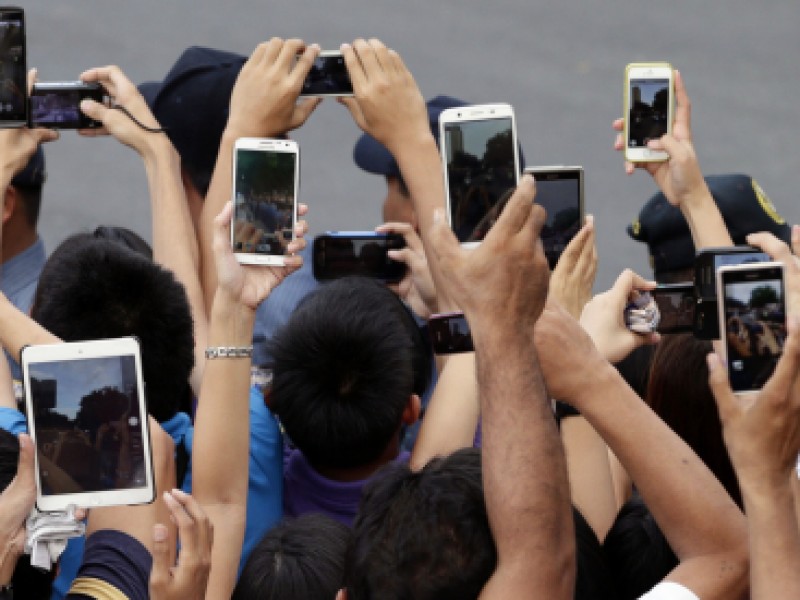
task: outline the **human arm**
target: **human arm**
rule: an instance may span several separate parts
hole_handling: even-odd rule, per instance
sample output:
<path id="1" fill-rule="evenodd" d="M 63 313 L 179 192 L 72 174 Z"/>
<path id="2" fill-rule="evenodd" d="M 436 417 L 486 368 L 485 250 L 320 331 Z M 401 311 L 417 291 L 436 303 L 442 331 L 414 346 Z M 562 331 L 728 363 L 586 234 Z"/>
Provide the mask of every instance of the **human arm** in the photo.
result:
<path id="1" fill-rule="evenodd" d="M 473 250 L 462 249 L 439 211 L 432 232 L 432 246 L 441 267 L 447 295 L 462 307 L 470 323 L 475 350 L 483 432 L 482 467 L 487 514 L 497 550 L 498 565 L 481 593 L 481 598 L 538 597 L 573 598 L 575 568 L 575 544 L 564 455 L 542 377 L 531 332 L 541 312 L 547 295 L 549 270 L 539 236 L 545 217 L 543 209 L 533 203 L 535 184 L 532 178 L 525 176 L 481 246 Z"/>
<path id="2" fill-rule="evenodd" d="M 579 318 L 584 307 L 591 297 L 597 269 L 597 252 L 595 238 L 594 219 L 592 215 L 587 215 L 584 225 L 569 243 L 559 258 L 552 272 L 550 282 L 550 297 L 560 303 L 575 319 Z"/>
<path id="3" fill-rule="evenodd" d="M 231 95 L 229 118 L 222 136 L 217 160 L 200 217 L 199 239 L 202 269 L 201 278 L 206 304 L 209 310 L 215 294 L 217 282 L 213 248 L 214 219 L 232 197 L 232 180 L 233 144 L 240 137 L 275 137 L 301 126 L 320 102 L 320 98 L 305 98 L 297 102 L 303 82 L 319 52 L 318 45 L 305 46 L 301 40 L 273 38 L 257 47 L 242 68 Z"/>
<path id="4" fill-rule="evenodd" d="M 563 309 L 551 302 L 536 327 L 535 336 L 546 384 L 551 394 L 577 408 L 600 435 L 628 472 L 681 563 L 665 578 L 683 585 L 703 599 L 728 599 L 742 597 L 747 591 L 747 535 L 745 518 L 718 481 L 694 452 L 642 401 L 594 346 L 591 339 Z M 562 352 L 545 352 L 546 348 L 561 348 Z"/>
<path id="5" fill-rule="evenodd" d="M 0 342 L 3 347 L 11 356 L 19 357 L 23 347 L 27 345 L 61 343 L 60 339 L 52 334 L 36 322 L 29 316 L 13 305 L 4 294 L 0 293 Z"/>
<path id="6" fill-rule="evenodd" d="M 11 580 L 17 560 L 23 551 L 26 533 L 25 524 L 27 517 L 34 505 L 36 497 L 36 492 L 34 466 L 34 454 L 35 450 L 31 438 L 26 434 L 19 434 L 19 455 L 16 476 L 0 495 L 0 554 L 0 586 L 7 585 Z"/>
<path id="7" fill-rule="evenodd" d="M 91 100 L 84 100 L 80 109 L 88 116 L 102 123 L 104 127 L 81 131 L 85 136 L 110 135 L 137 152 L 143 160 L 149 188 L 152 222 L 153 260 L 173 272 L 186 291 L 193 320 L 195 345 L 194 351 L 195 363 L 190 379 L 193 391 L 197 395 L 205 361 L 204 350 L 206 346 L 207 322 L 205 303 L 199 278 L 200 258 L 198 246 L 181 177 L 179 157 L 166 134 L 145 131 L 123 112 Z M 151 128 L 158 128 L 159 125 L 138 90 L 117 66 L 107 66 L 89 70 L 80 75 L 83 81 L 101 84 L 118 106 L 122 106 L 142 123 Z"/>

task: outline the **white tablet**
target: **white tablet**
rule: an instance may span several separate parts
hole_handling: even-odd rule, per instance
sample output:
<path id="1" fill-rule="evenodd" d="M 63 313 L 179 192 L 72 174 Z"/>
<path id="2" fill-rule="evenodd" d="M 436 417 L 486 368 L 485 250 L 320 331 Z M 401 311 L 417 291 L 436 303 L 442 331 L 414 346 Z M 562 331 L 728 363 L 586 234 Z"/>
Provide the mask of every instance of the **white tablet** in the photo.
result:
<path id="1" fill-rule="evenodd" d="M 152 468 L 149 430 L 142 375 L 139 343 L 134 337 L 25 347 L 21 356 L 29 432 L 36 446 L 37 509 L 47 512 L 64 510 L 71 504 L 81 507 L 93 507 L 140 504 L 153 502 L 155 490 Z"/>

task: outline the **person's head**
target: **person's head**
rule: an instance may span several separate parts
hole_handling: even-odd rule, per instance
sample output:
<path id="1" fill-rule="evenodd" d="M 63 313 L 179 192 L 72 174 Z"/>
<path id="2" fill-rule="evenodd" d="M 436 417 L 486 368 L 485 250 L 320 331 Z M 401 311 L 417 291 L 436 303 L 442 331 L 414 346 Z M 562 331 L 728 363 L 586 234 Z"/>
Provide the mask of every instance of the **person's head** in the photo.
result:
<path id="1" fill-rule="evenodd" d="M 188 382 L 194 361 L 193 323 L 185 290 L 171 273 L 116 239 L 108 239 L 90 234 L 77 234 L 67 239 L 54 251 L 43 269 L 34 298 L 31 315 L 41 325 L 64 341 L 74 341 L 133 336 L 141 343 L 143 376 L 147 389 L 148 411 L 161 423 L 174 416 L 180 403 L 190 391 Z"/>
<path id="2" fill-rule="evenodd" d="M 273 376 L 270 398 L 270 406 L 280 419 L 290 438 L 316 468 L 346 469 L 365 466 L 381 459 L 394 443 L 399 441 L 401 425 L 416 422 L 419 410 L 419 397 L 426 388 L 430 377 L 429 350 L 410 313 L 393 292 L 380 282 L 360 277 L 348 277 L 324 285 L 305 298 L 272 340 Z"/>
<path id="3" fill-rule="evenodd" d="M 207 193 L 229 112 L 230 97 L 239 72 L 248 57 L 211 48 L 194 46 L 184 51 L 161 82 L 145 82 L 138 86 L 152 112 L 167 134 L 180 156 L 187 196 L 194 214 Z"/>
<path id="4" fill-rule="evenodd" d="M 386 468 L 366 487 L 353 528 L 353 537 L 347 556 L 345 571 L 347 600 L 360 600 L 384 598 L 413 598 L 417 600 L 463 600 L 477 597 L 496 567 L 497 555 L 486 511 L 482 485 L 480 451 L 466 448 L 444 458 L 433 459 L 421 471 L 413 472 L 405 465 L 392 465 Z"/>
<path id="5" fill-rule="evenodd" d="M 269 531 L 252 551 L 243 569 L 231 600 L 333 600 L 343 584 L 345 554 L 351 533 L 348 527 L 322 514 L 307 514 L 295 519 L 284 521 Z"/>
<path id="6" fill-rule="evenodd" d="M 609 567 L 612 571 L 619 600 L 634 600 L 639 598 L 660 582 L 679 562 L 651 514 L 640 497 L 636 496 L 623 505 L 603 544 Z"/>
<path id="7" fill-rule="evenodd" d="M 396 161 L 387 148 L 368 134 L 363 134 L 354 147 L 353 156 L 356 165 L 367 172 L 385 176 L 387 184 L 387 195 L 384 201 L 383 210 L 383 218 L 385 222 L 394 221 L 407 222 L 416 228 L 417 223 L 409 192 Z M 439 141 L 439 117 L 444 109 L 468 105 L 469 103 L 453 97 L 440 95 L 433 98 L 427 102 L 429 121 L 433 135 L 438 145 Z"/>
<path id="8" fill-rule="evenodd" d="M 5 254 L 14 254 L 21 249 L 35 237 L 40 210 L 43 185 L 46 179 L 46 170 L 44 153 L 40 145 L 24 169 L 15 175 L 4 192 L 2 221 L 3 227 L 3 241 L 6 246 L 11 242 L 14 246 L 13 251 L 7 248 Z M 19 240 L 11 239 L 19 236 Z M 3 255 L 4 261 L 8 256 Z"/>
<path id="9" fill-rule="evenodd" d="M 708 371 L 706 357 L 712 350 L 711 342 L 697 339 L 691 334 L 664 335 L 654 352 L 646 400 L 657 415 L 680 437 L 693 449 L 722 484 L 737 504 L 742 507 L 742 500 L 736 476 L 725 446 L 716 404 L 708 383 Z"/>
<path id="10" fill-rule="evenodd" d="M 654 275 L 659 282 L 672 283 L 692 280 L 694 276 L 694 266 L 695 250 L 689 228 L 679 208 L 671 205 L 660 191 L 643 206 L 638 217 L 627 228 L 628 233 L 633 239 L 647 244 Z M 791 230 L 762 189 L 750 176 L 739 174 L 707 176 L 706 182 L 735 244 L 739 245 L 746 244 L 746 235 L 767 230 L 789 244 L 791 239 Z"/>

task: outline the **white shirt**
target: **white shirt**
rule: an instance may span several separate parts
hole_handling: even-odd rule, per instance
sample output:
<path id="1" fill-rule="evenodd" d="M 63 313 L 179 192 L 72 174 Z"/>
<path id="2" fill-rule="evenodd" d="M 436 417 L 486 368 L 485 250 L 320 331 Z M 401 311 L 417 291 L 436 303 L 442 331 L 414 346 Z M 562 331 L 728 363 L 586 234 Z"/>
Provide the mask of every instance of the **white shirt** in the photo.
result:
<path id="1" fill-rule="evenodd" d="M 694 594 L 691 590 L 675 582 L 664 581 L 660 583 L 638 600 L 700 600 L 698 596 Z"/>

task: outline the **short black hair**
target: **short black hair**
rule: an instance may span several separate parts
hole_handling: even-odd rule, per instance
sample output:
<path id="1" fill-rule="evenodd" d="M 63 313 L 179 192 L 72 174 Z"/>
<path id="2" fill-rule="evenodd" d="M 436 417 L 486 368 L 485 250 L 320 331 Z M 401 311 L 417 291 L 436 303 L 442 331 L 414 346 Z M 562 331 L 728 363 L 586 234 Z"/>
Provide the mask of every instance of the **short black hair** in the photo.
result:
<path id="1" fill-rule="evenodd" d="M 194 364 L 193 324 L 186 292 L 173 274 L 117 241 L 82 233 L 69 237 L 52 253 L 41 274 L 30 314 L 41 325 L 64 341 L 77 341 L 132 336 L 138 337 L 141 347 L 143 376 L 149 413 L 159 422 L 167 421 L 175 415 L 181 402 L 190 391 L 188 380 Z"/>
<path id="2" fill-rule="evenodd" d="M 326 284 L 305 298 L 272 340 L 273 374 L 270 402 L 291 439 L 314 467 L 350 468 L 368 464 L 380 457 L 393 437 L 400 432 L 402 416 L 412 393 L 422 394 L 430 378 L 430 361 L 428 347 L 408 310 L 384 284 L 364 277 L 348 277 Z"/>
<path id="3" fill-rule="evenodd" d="M 0 429 L 0 493 L 9 485 L 16 475 L 19 457 L 19 442 L 16 436 L 4 429 Z"/>
<path id="4" fill-rule="evenodd" d="M 43 185 L 13 185 L 21 201 L 21 205 L 24 212 L 27 223 L 32 228 L 36 228 L 40 212 L 42 192 Z"/>
<path id="5" fill-rule="evenodd" d="M 603 544 L 607 559 L 617 585 L 618 596 L 619 600 L 634 600 L 639 598 L 660 582 L 679 562 L 653 517 L 640 496 L 635 495 L 622 507 Z"/>
<path id="6" fill-rule="evenodd" d="M 344 559 L 351 533 L 348 527 L 324 515 L 311 513 L 297 518 L 284 521 L 268 532 L 253 550 L 244 567 L 232 596 L 232 600 L 293 600 L 334 599 L 344 580 Z"/>
<path id="7" fill-rule="evenodd" d="M 365 489 L 360 508 L 354 523 L 353 538 L 347 554 L 345 576 L 349 600 L 412 598 L 416 600 L 476 599 L 496 567 L 497 557 L 485 507 L 481 474 L 480 450 L 462 449 L 445 458 L 432 459 L 421 471 L 413 472 L 406 465 L 394 464 L 387 466 L 372 479 Z"/>

